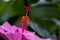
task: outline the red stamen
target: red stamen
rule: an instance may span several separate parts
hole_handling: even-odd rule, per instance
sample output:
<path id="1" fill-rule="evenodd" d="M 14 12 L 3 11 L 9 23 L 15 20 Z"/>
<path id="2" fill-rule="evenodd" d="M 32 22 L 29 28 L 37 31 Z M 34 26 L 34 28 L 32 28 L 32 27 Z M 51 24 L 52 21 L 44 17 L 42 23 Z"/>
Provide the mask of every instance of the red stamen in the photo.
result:
<path id="1" fill-rule="evenodd" d="M 30 20 L 28 16 L 27 17 L 29 10 L 30 12 L 30 7 L 29 6 L 25 6 L 26 14 L 26 16 L 23 16 L 22 19 L 22 34 L 28 25 L 29 21 Z M 22 35 L 21 40 L 24 40 L 24 36 L 23 38 L 24 35 Z"/>
<path id="2" fill-rule="evenodd" d="M 23 33 L 25 29 L 28 25 L 30 19 L 28 18 L 30 17 L 23 16 L 22 19 L 22 29 L 23 27 L 22 31 Z"/>

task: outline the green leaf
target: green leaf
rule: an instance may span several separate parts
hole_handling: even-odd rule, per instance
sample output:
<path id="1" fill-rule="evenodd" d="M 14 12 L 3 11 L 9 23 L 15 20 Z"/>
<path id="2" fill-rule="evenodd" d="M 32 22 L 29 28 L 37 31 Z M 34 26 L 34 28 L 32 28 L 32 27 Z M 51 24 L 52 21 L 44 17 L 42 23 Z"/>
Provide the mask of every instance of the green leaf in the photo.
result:
<path id="1" fill-rule="evenodd" d="M 47 4 L 49 5 L 38 5 L 34 7 L 32 7 L 30 12 L 30 16 L 32 19 L 35 18 L 40 18 L 38 19 L 42 18 L 46 18 L 57 17 L 55 18 L 60 17 L 60 13 L 57 5 Z"/>
<path id="2" fill-rule="evenodd" d="M 50 37 L 50 36 L 49 32 L 45 29 L 41 28 L 41 26 L 40 26 L 34 22 L 30 22 L 29 24 L 31 28 L 35 30 L 39 35 L 42 35 L 40 36 L 47 38 L 45 37 Z"/>

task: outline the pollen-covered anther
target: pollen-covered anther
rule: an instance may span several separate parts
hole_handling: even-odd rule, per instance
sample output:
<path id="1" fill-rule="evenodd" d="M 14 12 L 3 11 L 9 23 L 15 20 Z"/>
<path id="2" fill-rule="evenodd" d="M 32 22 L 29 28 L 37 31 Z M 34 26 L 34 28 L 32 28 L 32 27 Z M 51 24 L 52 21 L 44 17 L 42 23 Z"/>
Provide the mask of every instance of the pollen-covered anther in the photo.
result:
<path id="1" fill-rule="evenodd" d="M 30 20 L 30 18 L 26 16 L 23 16 L 21 21 L 23 25 L 24 22 L 26 24 L 27 26 Z"/>

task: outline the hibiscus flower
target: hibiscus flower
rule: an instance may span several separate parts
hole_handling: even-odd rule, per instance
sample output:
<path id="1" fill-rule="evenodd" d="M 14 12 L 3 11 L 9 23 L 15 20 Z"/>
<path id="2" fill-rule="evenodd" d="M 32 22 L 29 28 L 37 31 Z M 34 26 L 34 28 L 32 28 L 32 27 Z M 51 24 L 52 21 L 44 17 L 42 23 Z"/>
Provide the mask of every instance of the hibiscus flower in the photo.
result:
<path id="1" fill-rule="evenodd" d="M 6 22 L 2 25 L 0 25 L 0 35 L 3 39 L 4 37 L 4 40 L 52 40 L 49 38 L 45 39 L 43 38 L 39 38 L 36 34 L 35 36 L 35 32 L 31 32 L 27 30 L 25 30 L 22 34 L 22 28 L 17 27 L 13 25 L 12 27 L 8 22 Z"/>

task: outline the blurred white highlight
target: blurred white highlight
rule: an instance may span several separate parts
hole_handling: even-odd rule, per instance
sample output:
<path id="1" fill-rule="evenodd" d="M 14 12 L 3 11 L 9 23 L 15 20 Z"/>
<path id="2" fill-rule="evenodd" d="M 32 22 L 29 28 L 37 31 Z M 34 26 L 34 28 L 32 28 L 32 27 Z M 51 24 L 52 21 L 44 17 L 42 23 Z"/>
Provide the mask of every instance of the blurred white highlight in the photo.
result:
<path id="1" fill-rule="evenodd" d="M 6 2 L 11 1 L 9 0 L 3 0 Z"/>
<path id="2" fill-rule="evenodd" d="M 29 6 L 34 7 L 40 4 L 46 4 L 44 3 L 48 4 L 50 3 L 45 0 L 40 0 L 36 3 Z"/>

